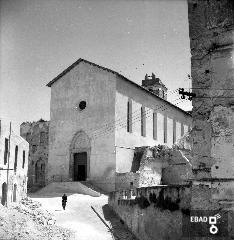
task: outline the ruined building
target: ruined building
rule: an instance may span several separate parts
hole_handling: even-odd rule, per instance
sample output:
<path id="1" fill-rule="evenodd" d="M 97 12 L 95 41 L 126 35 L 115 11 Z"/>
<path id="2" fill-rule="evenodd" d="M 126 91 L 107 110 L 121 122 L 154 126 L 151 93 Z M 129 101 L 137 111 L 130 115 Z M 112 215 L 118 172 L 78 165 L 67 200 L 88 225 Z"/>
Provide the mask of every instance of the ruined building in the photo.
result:
<path id="1" fill-rule="evenodd" d="M 28 175 L 28 189 L 31 191 L 36 190 L 41 187 L 45 186 L 46 182 L 45 183 L 48 160 L 48 148 L 49 126 L 49 121 L 40 120 L 32 123 L 28 122 L 22 123 L 20 127 L 20 134 L 29 144 L 29 152 Z"/>
<path id="2" fill-rule="evenodd" d="M 138 85 L 120 74 L 110 69 L 98 65 L 83 59 L 79 59 L 69 67 L 47 84 L 51 89 L 51 95 L 49 137 L 48 182 L 55 181 L 89 181 L 94 184 L 107 191 L 115 190 L 115 173 L 121 173 L 130 172 L 134 155 L 135 148 L 143 146 L 154 146 L 160 144 L 171 146 L 191 127 L 191 115 L 166 100 L 166 88 L 159 79 L 153 75 L 150 80 L 147 76 L 143 82 L 143 86 Z"/>
<path id="3" fill-rule="evenodd" d="M 12 202 L 17 202 L 27 195 L 27 180 L 28 160 L 29 144 L 21 137 L 14 133 L 10 127 L 10 123 L 0 119 L 0 183 L 1 187 L 0 196 L 1 204 L 4 205 L 8 204 L 8 205 Z"/>

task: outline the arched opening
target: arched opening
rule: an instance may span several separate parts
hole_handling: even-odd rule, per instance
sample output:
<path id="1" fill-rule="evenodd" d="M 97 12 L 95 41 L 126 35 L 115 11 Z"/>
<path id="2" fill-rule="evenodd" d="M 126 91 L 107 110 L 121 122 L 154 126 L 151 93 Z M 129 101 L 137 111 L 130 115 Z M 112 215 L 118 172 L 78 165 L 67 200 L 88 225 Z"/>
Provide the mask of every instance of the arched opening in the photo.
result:
<path id="1" fill-rule="evenodd" d="M 1 204 L 4 205 L 6 204 L 7 198 L 7 185 L 5 181 L 2 185 L 2 195 Z"/>
<path id="2" fill-rule="evenodd" d="M 74 136 L 71 142 L 70 148 L 70 152 L 69 173 L 69 177 L 74 181 L 85 181 L 89 176 L 90 170 L 90 166 L 89 162 L 91 146 L 90 144 L 90 140 L 86 133 L 83 131 L 78 131 Z"/>
<path id="3" fill-rule="evenodd" d="M 13 195 L 13 202 L 16 202 L 17 198 L 17 184 L 14 184 Z"/>
<path id="4" fill-rule="evenodd" d="M 39 185 L 44 186 L 45 182 L 45 162 L 41 159 L 40 159 L 36 162 L 35 167 L 35 183 Z"/>

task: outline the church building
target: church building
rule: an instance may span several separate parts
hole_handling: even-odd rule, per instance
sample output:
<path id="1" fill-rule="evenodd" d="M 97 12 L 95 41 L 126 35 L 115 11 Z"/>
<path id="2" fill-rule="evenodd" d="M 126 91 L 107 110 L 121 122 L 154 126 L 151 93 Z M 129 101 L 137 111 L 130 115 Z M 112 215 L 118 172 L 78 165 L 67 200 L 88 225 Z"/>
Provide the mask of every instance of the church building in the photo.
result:
<path id="1" fill-rule="evenodd" d="M 47 172 L 47 183 L 54 181 L 89 181 L 95 185 L 107 191 L 111 191 L 115 190 L 115 177 L 116 173 L 123 173 L 130 172 L 132 164 L 135 147 L 148 146 L 154 146 L 159 144 L 163 144 L 171 147 L 174 143 L 190 129 L 192 122 L 192 118 L 190 114 L 167 101 L 167 89 L 160 79 L 153 74 L 150 76 L 146 75 L 141 86 L 112 70 L 98 65 L 83 59 L 79 59 L 46 85 L 51 88 L 50 118 L 49 133 L 49 154 Z"/>

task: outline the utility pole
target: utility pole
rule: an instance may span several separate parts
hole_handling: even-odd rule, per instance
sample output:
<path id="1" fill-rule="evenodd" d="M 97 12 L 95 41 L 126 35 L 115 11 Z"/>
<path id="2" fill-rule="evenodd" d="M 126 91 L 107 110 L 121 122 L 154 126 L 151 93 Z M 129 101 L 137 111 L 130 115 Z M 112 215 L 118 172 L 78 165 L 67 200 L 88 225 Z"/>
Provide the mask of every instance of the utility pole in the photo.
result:
<path id="1" fill-rule="evenodd" d="M 7 191 L 5 192 L 7 192 L 6 196 L 7 194 L 6 199 L 6 206 L 8 206 L 8 192 L 9 186 L 8 188 L 9 182 L 9 169 L 10 155 L 10 148 L 11 144 L 10 146 L 11 136 L 11 123 L 10 121 L 10 125 L 9 140 L 9 147 L 8 156 L 8 160 L 7 175 Z"/>

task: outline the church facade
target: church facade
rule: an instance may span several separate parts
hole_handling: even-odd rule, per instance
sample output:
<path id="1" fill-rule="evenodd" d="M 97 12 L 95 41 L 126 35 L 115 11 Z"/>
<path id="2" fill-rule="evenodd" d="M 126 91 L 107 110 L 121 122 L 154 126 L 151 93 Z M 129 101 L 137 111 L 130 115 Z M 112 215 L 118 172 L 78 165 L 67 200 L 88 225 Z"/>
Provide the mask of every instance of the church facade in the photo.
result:
<path id="1" fill-rule="evenodd" d="M 132 164 L 135 147 L 148 146 L 154 146 L 160 144 L 171 146 L 185 133 L 190 129 L 192 122 L 191 115 L 166 100 L 166 87 L 152 73 L 152 77 L 145 76 L 141 86 L 133 82 L 116 72 L 83 59 L 79 59 L 50 82 L 46 85 L 51 87 L 50 119 L 49 132 L 49 155 L 47 171 L 47 183 L 54 181 L 89 181 L 101 188 L 107 191 L 111 191 L 115 189 L 115 174 L 129 172 L 131 168 Z"/>

